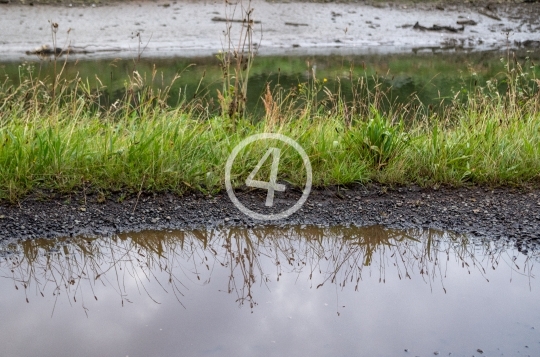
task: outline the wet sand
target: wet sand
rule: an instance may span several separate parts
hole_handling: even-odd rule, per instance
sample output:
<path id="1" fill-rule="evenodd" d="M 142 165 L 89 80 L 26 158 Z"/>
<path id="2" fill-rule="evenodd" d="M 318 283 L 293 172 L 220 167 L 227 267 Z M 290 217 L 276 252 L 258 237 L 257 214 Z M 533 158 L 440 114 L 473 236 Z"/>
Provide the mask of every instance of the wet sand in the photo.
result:
<path id="1" fill-rule="evenodd" d="M 463 4 L 418 4 L 386 3 L 371 5 L 364 3 L 272 3 L 260 0 L 253 0 L 253 20 L 260 21 L 255 27 L 253 41 L 260 45 L 259 54 L 293 54 L 341 52 L 349 53 L 400 52 L 441 49 L 464 50 L 480 50 L 501 49 L 526 41 L 536 46 L 540 38 L 537 33 L 540 29 L 540 3 L 522 4 L 501 4 L 494 6 Z M 100 5 L 81 4 L 43 5 L 0 4 L 0 44 L 3 50 L 0 54 L 0 61 L 18 60 L 28 58 L 26 52 L 46 44 L 52 47 L 52 36 L 49 21 L 58 23 L 57 47 L 71 47 L 86 57 L 137 57 L 139 53 L 147 57 L 192 56 L 211 55 L 227 47 L 224 32 L 227 23 L 212 18 L 225 18 L 227 14 L 223 1 L 192 2 L 188 1 L 147 1 Z M 472 20 L 477 25 L 464 25 L 463 31 L 453 32 L 446 30 L 434 31 L 414 29 L 415 23 L 427 28 L 437 25 L 459 29 L 457 22 Z M 234 44 L 241 25 L 234 23 L 232 29 Z M 239 7 L 232 18 L 241 19 Z"/>

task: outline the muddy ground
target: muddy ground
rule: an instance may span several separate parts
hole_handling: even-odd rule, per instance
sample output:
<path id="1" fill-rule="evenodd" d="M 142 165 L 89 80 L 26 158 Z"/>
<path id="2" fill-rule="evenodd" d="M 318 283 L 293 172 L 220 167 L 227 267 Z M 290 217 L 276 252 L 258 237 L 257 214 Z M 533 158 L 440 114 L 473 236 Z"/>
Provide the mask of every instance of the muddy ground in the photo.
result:
<path id="1" fill-rule="evenodd" d="M 495 239 L 514 239 L 525 252 L 531 245 L 540 244 L 540 189 L 490 188 L 477 187 L 428 189 L 416 187 L 389 188 L 377 185 L 359 186 L 345 188 L 330 188 L 312 191 L 307 201 L 301 209 L 287 219 L 272 222 L 254 220 L 241 213 L 231 202 L 226 192 L 212 197 L 191 193 L 180 197 L 170 194 L 143 194 L 126 197 L 119 195 L 104 196 L 90 192 L 47 198 L 30 197 L 17 204 L 0 204 L 0 241 L 23 238 L 109 235 L 114 233 L 154 229 L 186 229 L 229 226 L 251 227 L 262 224 L 349 225 L 381 225 L 398 228 L 428 227 Z M 249 208 L 264 207 L 266 191 L 249 191 L 237 190 L 236 194 L 240 201 Z M 276 193 L 274 209 L 280 211 L 293 205 L 302 193 L 289 188 L 283 193 Z"/>
<path id="2" fill-rule="evenodd" d="M 407 2 L 351 2 L 345 3 L 273 2 L 253 0 L 252 4 L 255 23 L 253 41 L 259 48 L 260 54 L 322 54 L 331 52 L 348 53 L 382 53 L 427 50 L 489 50 L 525 46 L 535 49 L 540 46 L 538 34 L 540 27 L 540 3 L 434 2 L 411 3 Z M 160 0 L 156 1 L 84 2 L 65 2 L 53 6 L 43 5 L 35 1 L 23 0 L 0 5 L 0 46 L 0 61 L 29 59 L 25 53 L 44 45 L 52 46 L 52 35 L 49 21 L 59 24 L 56 36 L 57 47 L 72 49 L 72 57 L 124 57 L 135 58 L 140 54 L 149 57 L 212 55 L 228 46 L 223 32 L 226 28 L 225 18 L 242 20 L 241 10 L 226 9 L 223 1 L 180 1 Z M 231 29 L 235 45 L 241 24 L 235 23 Z"/>

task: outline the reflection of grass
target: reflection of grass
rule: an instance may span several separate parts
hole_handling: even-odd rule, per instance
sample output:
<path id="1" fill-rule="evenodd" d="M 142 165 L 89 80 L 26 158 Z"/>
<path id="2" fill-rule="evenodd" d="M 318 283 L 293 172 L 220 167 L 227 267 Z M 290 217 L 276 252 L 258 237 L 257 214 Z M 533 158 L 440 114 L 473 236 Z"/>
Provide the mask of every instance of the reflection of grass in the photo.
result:
<path id="1" fill-rule="evenodd" d="M 106 239 L 69 238 L 54 241 L 46 239 L 31 240 L 0 247 L 0 276 L 13 280 L 16 289 L 24 289 L 26 298 L 32 301 L 31 290 L 39 296 L 54 296 L 54 300 L 65 299 L 73 303 L 82 303 L 83 309 L 85 299 L 100 299 L 98 285 L 115 291 L 122 303 L 132 301 L 130 286 L 136 285 L 136 293 L 146 295 L 154 301 L 160 302 L 159 291 L 173 294 L 181 304 L 191 285 L 208 284 L 217 270 L 225 271 L 226 280 L 217 283 L 219 289 L 237 296 L 237 304 L 255 307 L 257 290 L 260 286 L 275 284 L 283 275 L 290 274 L 303 277 L 314 290 L 333 283 L 340 288 L 359 290 L 362 280 L 371 277 L 383 283 L 390 278 L 406 279 L 421 278 L 432 287 L 445 289 L 444 282 L 448 265 L 457 264 L 472 273 L 486 276 L 487 271 L 497 268 L 500 262 L 519 274 L 532 275 L 534 253 L 518 266 L 513 260 L 507 260 L 509 247 L 501 242 L 496 243 L 471 244 L 466 237 L 429 230 L 396 231 L 379 227 L 361 228 L 343 228 L 290 227 L 286 228 L 235 229 L 165 233 L 161 232 L 134 233 Z M 158 289 L 151 289 L 152 284 L 158 284 Z"/>
<path id="2" fill-rule="evenodd" d="M 500 75 L 483 85 L 459 90 L 450 103 L 437 111 L 413 98 L 400 103 L 393 100 L 378 78 L 352 73 L 338 78 L 333 90 L 329 89 L 326 78 L 311 73 L 309 79 L 290 89 L 277 85 L 264 93 L 265 117 L 247 117 L 234 124 L 228 116 L 215 111 L 218 106 L 206 97 L 180 98 L 178 106 L 170 106 L 167 101 L 174 83 L 156 88 L 147 84 L 160 80 L 156 72 L 146 78 L 134 71 L 123 98 L 108 106 L 101 103 L 100 89 L 77 77 L 71 81 L 59 81 L 54 97 L 49 84 L 33 77 L 21 66 L 20 85 L 12 85 L 7 81 L 0 85 L 0 199 L 16 200 L 30 192 L 67 191 L 88 188 L 102 191 L 121 190 L 126 192 L 153 191 L 169 191 L 180 193 L 193 189 L 210 192 L 222 189 L 225 162 L 233 147 L 248 135 L 263 132 L 280 132 L 298 141 L 310 156 L 316 186 L 372 181 L 390 184 L 415 183 L 423 185 L 440 184 L 460 185 L 466 182 L 481 184 L 529 184 L 538 182 L 540 167 L 540 98 L 536 68 L 531 62 L 509 59 Z M 305 174 L 299 157 L 288 151 L 283 153 L 279 177 L 299 186 L 303 184 Z M 260 147 L 239 158 L 235 165 L 241 170 L 232 173 L 234 184 L 241 183 L 267 149 Z"/>

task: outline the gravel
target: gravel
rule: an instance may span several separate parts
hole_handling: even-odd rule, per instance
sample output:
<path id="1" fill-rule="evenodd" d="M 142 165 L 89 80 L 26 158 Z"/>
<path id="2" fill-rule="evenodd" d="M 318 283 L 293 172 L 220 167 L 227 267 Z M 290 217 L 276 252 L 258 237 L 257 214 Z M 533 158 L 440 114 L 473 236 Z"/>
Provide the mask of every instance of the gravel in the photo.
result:
<path id="1" fill-rule="evenodd" d="M 494 239 L 513 239 L 525 252 L 540 236 L 540 189 L 528 189 L 471 187 L 465 188 L 422 188 L 414 186 L 392 188 L 376 185 L 364 186 L 358 185 L 347 188 L 334 187 L 312 191 L 308 199 L 301 209 L 286 219 L 275 221 L 260 221 L 249 218 L 234 206 L 225 192 L 214 196 L 205 196 L 199 193 L 189 193 L 181 197 L 168 193 L 135 195 L 122 199 L 126 195 L 110 194 L 103 203 L 103 196 L 87 192 L 47 198 L 30 196 L 18 204 L 0 203 L 0 240 L 65 237 L 74 236 L 106 236 L 130 231 L 185 229 L 224 227 L 251 227 L 265 225 L 277 225 L 364 226 L 381 225 L 393 228 L 432 228 Z M 273 207 L 265 209 L 266 190 L 237 190 L 236 195 L 245 206 L 260 213 L 279 212 L 294 205 L 302 193 L 290 188 L 283 193 L 276 193 Z"/>

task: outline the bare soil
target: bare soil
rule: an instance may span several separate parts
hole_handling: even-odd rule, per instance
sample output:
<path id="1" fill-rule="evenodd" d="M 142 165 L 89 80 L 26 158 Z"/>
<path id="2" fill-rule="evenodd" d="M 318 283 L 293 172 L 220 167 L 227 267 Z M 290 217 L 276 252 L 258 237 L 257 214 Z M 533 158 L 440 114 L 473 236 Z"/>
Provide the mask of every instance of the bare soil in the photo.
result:
<path id="1" fill-rule="evenodd" d="M 519 46 L 540 47 L 537 34 L 540 29 L 540 3 L 497 3 L 454 1 L 412 3 L 406 2 L 340 2 L 336 3 L 302 2 L 274 2 L 252 0 L 253 16 L 256 21 L 254 41 L 259 47 L 260 54 L 293 54 L 341 52 L 358 54 L 377 52 L 397 52 L 440 49 L 458 51 L 503 49 Z M 64 48 L 70 47 L 84 57 L 137 57 L 141 52 L 148 57 L 212 55 L 226 46 L 224 34 L 226 23 L 214 20 L 227 17 L 224 1 L 115 1 L 111 2 L 73 1 L 47 6 L 35 1 L 21 0 L 10 4 L 0 4 L 1 46 L 0 61 L 28 59 L 27 52 L 44 45 L 52 46 L 51 22 L 58 23 L 57 46 Z M 239 32 L 241 24 L 235 23 L 232 30 L 233 35 Z M 242 19 L 240 8 L 232 18 L 238 20 Z"/>

